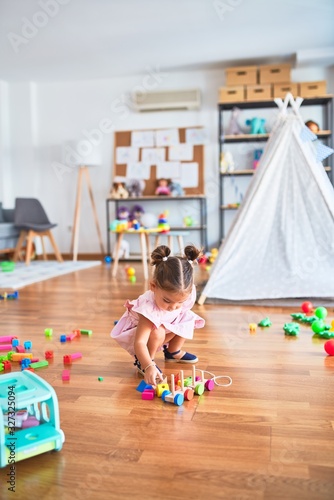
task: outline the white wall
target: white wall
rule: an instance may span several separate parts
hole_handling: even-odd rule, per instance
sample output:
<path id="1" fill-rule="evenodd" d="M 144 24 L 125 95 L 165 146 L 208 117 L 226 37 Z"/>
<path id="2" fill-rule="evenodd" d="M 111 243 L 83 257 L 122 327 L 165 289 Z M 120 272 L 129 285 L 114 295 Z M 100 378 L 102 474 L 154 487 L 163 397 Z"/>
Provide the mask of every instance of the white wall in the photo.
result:
<path id="1" fill-rule="evenodd" d="M 217 106 L 218 88 L 224 85 L 224 70 L 210 70 L 159 74 L 154 78 L 147 73 L 142 76 L 79 82 L 57 83 L 25 83 L 0 85 L 0 105 L 4 100 L 7 106 L 1 106 L 0 133 L 9 126 L 9 138 L 5 133 L 0 141 L 0 193 L 6 204 L 13 203 L 16 196 L 36 196 L 42 201 L 51 220 L 59 224 L 55 236 L 62 252 L 69 252 L 75 202 L 77 170 L 73 167 L 62 173 L 60 165 L 64 164 L 63 149 L 65 142 L 90 139 L 101 142 L 96 149 L 101 155 L 101 165 L 90 170 L 91 178 L 103 237 L 106 244 L 106 229 L 105 200 L 109 192 L 112 176 L 113 132 L 97 134 L 96 130 L 109 119 L 109 129 L 122 130 L 171 127 L 202 126 L 208 129 L 209 143 L 206 147 L 206 192 L 208 200 L 208 231 L 209 247 L 216 245 L 218 240 L 219 201 L 218 194 L 218 119 Z M 203 102 L 200 111 L 180 111 L 136 113 L 119 102 L 137 86 L 153 89 L 201 88 Z M 86 187 L 82 199 L 82 215 L 79 245 L 79 252 L 99 252 L 99 246 Z M 322 79 L 326 77 L 322 68 L 294 70 L 293 77 L 294 81 Z M 9 144 L 11 148 L 9 158 L 4 153 Z M 6 194 L 3 186 L 6 178 Z"/>

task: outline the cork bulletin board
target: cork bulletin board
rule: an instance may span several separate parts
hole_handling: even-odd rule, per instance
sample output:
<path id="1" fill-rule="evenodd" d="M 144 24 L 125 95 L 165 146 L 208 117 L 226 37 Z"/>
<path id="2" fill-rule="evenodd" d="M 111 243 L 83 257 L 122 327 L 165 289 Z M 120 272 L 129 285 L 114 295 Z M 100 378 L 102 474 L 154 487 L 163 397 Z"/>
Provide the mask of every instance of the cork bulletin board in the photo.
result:
<path id="1" fill-rule="evenodd" d="M 204 144 L 195 143 L 201 141 L 195 139 L 191 146 L 192 154 L 192 159 L 182 160 L 182 168 L 189 169 L 195 168 L 196 163 L 196 185 L 192 185 L 191 187 L 183 186 L 185 195 L 204 195 Z M 121 177 L 127 179 L 135 177 L 127 175 L 129 166 L 126 162 L 121 163 L 118 153 L 119 148 L 131 148 L 133 145 L 133 133 L 142 133 L 146 130 L 131 130 L 129 131 L 119 131 L 115 132 L 114 143 L 114 160 L 112 178 Z M 144 179 L 145 187 L 143 195 L 150 196 L 154 195 L 157 185 L 158 178 L 170 179 L 174 176 L 169 175 L 169 169 L 151 163 L 149 170 L 149 178 Z M 185 128 L 170 129 L 174 132 L 174 136 L 178 134 L 179 145 L 189 144 L 190 132 L 198 132 L 198 135 L 205 130 L 201 127 L 191 127 Z M 161 146 L 151 146 L 151 149 L 164 149 L 164 160 L 168 163 L 171 159 L 171 145 Z M 138 161 L 143 162 L 143 154 L 145 147 L 139 147 Z M 150 129 L 149 133 L 159 134 L 164 129 Z M 188 170 L 190 178 L 192 172 Z"/>

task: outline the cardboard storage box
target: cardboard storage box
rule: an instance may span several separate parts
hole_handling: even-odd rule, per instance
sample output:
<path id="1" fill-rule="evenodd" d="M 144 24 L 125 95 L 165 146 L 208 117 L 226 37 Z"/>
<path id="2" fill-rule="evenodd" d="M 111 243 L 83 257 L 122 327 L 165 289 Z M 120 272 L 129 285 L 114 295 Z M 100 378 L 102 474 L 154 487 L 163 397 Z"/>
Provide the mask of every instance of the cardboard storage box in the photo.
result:
<path id="1" fill-rule="evenodd" d="M 290 83 L 281 83 L 273 84 L 273 97 L 276 98 L 276 97 L 281 98 L 285 98 L 285 97 L 287 93 L 291 93 L 296 98 L 299 94 L 299 87 L 297 83 L 293 83 L 289 82 Z"/>
<path id="2" fill-rule="evenodd" d="M 301 97 L 316 97 L 326 95 L 327 90 L 326 86 L 326 82 L 324 79 L 324 81 L 302 82 L 299 85 L 299 93 Z"/>
<path id="3" fill-rule="evenodd" d="M 226 69 L 226 86 L 250 85 L 254 85 L 258 83 L 257 77 L 258 69 L 256 66 L 247 66 L 243 67 L 232 67 Z"/>
<path id="4" fill-rule="evenodd" d="M 261 85 L 247 86 L 246 89 L 246 100 L 248 101 L 269 100 L 272 98 L 272 86 L 268 84 L 269 85 Z"/>
<path id="5" fill-rule="evenodd" d="M 289 64 L 284 64 L 280 65 L 268 65 L 259 67 L 259 84 L 278 83 L 285 83 L 290 81 L 290 77 L 291 67 Z"/>
<path id="6" fill-rule="evenodd" d="M 219 103 L 230 102 L 240 102 L 245 101 L 245 87 L 243 86 L 236 86 L 234 87 L 223 87 L 219 89 Z"/>

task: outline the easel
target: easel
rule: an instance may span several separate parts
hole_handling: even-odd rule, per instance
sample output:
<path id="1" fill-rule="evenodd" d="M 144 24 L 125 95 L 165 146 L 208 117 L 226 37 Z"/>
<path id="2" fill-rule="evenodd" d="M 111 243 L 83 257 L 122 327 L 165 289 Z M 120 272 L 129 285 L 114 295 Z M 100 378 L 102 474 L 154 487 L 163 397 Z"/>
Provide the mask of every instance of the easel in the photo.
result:
<path id="1" fill-rule="evenodd" d="M 82 187 L 83 175 L 85 175 L 89 194 L 93 211 L 94 218 L 99 240 L 102 256 L 105 252 L 103 244 L 101 232 L 99 223 L 94 199 L 93 194 L 92 186 L 89 174 L 88 166 L 83 165 L 78 167 L 79 168 L 76 201 L 74 219 L 72 234 L 71 247 L 71 253 L 73 253 L 73 261 L 77 260 L 78 251 L 79 233 L 80 220 L 81 208 L 81 201 Z"/>

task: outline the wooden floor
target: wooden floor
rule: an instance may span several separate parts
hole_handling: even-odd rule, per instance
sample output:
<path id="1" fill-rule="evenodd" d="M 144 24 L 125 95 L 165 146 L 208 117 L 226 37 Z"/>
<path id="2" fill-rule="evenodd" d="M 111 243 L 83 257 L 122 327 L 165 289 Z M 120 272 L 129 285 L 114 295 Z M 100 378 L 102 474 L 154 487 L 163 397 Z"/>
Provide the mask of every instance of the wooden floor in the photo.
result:
<path id="1" fill-rule="evenodd" d="M 61 423 L 66 439 L 61 452 L 51 452 L 16 463 L 16 494 L 7 491 L 7 469 L 0 469 L 0 498 L 75 499 L 207 499 L 250 500 L 270 499 L 317 500 L 334 498 L 334 358 L 325 356 L 323 342 L 313 338 L 309 327 L 302 327 L 299 338 L 285 337 L 282 328 L 293 309 L 244 307 L 213 305 L 195 306 L 194 310 L 206 319 L 206 327 L 195 332 L 194 340 L 187 344 L 188 351 L 198 354 L 198 367 L 218 375 L 230 375 L 234 381 L 230 387 L 219 387 L 178 407 L 161 401 L 143 401 L 136 388 L 141 379 L 134 368 L 131 357 L 108 336 L 115 320 L 121 316 L 125 300 L 135 298 L 145 290 L 140 266 L 137 262 L 137 281 L 134 285 L 127 281 L 122 264 L 117 279 L 111 278 L 111 269 L 106 264 L 23 288 L 17 301 L 0 302 L 0 335 L 17 335 L 21 341 L 32 340 L 34 354 L 42 358 L 45 350 L 53 349 L 55 353 L 54 363 L 37 373 L 55 387 L 59 399 Z M 93 335 L 65 345 L 60 344 L 58 336 L 75 328 L 93 329 Z M 62 383 L 63 355 L 80 350 L 84 358 L 72 363 L 70 383 Z M 257 321 L 270 316 L 273 326 L 250 334 L 248 324 Z M 156 360 L 166 375 L 177 372 L 181 365 L 165 364 L 160 353 Z M 54 329 L 54 338 L 48 342 L 43 333 L 48 326 Z M 207 271 L 198 271 L 197 280 L 203 279 Z M 334 313 L 331 309 L 329 316 L 333 319 Z"/>

